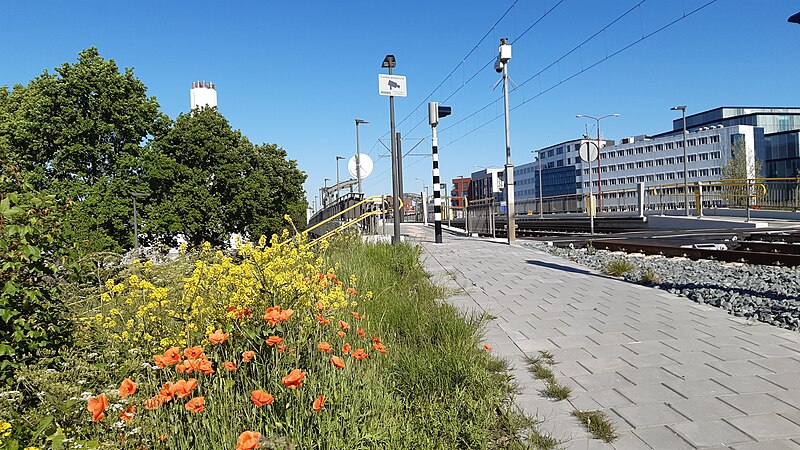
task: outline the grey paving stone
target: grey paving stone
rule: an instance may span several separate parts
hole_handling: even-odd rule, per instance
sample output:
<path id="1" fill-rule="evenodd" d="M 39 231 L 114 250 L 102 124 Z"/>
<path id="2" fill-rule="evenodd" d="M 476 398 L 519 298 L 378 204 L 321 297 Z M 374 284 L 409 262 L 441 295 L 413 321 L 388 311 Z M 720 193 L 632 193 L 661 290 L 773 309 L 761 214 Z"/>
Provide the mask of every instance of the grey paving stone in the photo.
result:
<path id="1" fill-rule="evenodd" d="M 800 372 L 791 372 L 789 373 L 782 373 L 772 374 L 758 375 L 762 378 L 787 390 L 792 389 L 800 389 Z"/>
<path id="2" fill-rule="evenodd" d="M 682 396 L 688 398 L 715 396 L 735 393 L 734 391 L 712 380 L 678 380 L 663 383 L 669 388 L 677 392 Z"/>
<path id="3" fill-rule="evenodd" d="M 729 417 L 742 416 L 744 413 L 715 397 L 697 397 L 686 399 L 676 400 L 668 403 L 669 406 L 686 417 L 693 421 L 699 421 Z"/>
<path id="4" fill-rule="evenodd" d="M 800 409 L 800 389 L 793 389 L 783 392 L 778 392 L 771 394 L 783 402 L 789 404 L 798 409 Z"/>
<path id="5" fill-rule="evenodd" d="M 666 365 L 671 365 L 675 363 L 675 361 L 660 353 L 652 353 L 650 354 L 636 354 L 629 356 L 621 356 L 621 358 L 636 368 L 641 368 L 656 367 Z"/>
<path id="6" fill-rule="evenodd" d="M 779 440 L 774 440 L 744 444 L 738 444 L 731 447 L 732 450 L 796 450 L 800 449 L 800 444 L 797 443 L 788 439 L 777 439 Z"/>
<path id="7" fill-rule="evenodd" d="M 604 372 L 606 373 L 601 373 L 582 375 L 572 377 L 572 379 L 589 392 L 596 390 L 604 390 L 630 386 L 634 385 L 616 372 Z"/>
<path id="8" fill-rule="evenodd" d="M 671 425 L 669 427 L 693 445 L 697 447 L 705 447 L 731 445 L 739 443 L 753 442 L 753 439 L 730 424 L 721 420 L 709 420 L 711 421 L 688 422 Z"/>
<path id="9" fill-rule="evenodd" d="M 596 391 L 589 393 L 592 399 L 594 400 L 605 408 L 608 408 L 620 406 L 625 406 L 633 404 L 633 402 L 615 390 L 604 390 L 600 391 Z"/>
<path id="10" fill-rule="evenodd" d="M 659 384 L 641 385 L 630 387 L 626 387 L 615 389 L 621 394 L 635 404 L 640 405 L 651 403 L 660 403 L 673 401 L 683 398 L 679 394 L 663 385 Z"/>
<path id="11" fill-rule="evenodd" d="M 648 450 L 652 448 L 648 445 L 632 432 L 623 432 L 617 440 L 613 442 L 613 448 L 617 450 Z"/>
<path id="12" fill-rule="evenodd" d="M 678 381 L 682 380 L 675 375 L 659 367 L 646 367 L 644 368 L 631 368 L 618 370 L 618 373 L 636 385 L 657 384 L 670 381 Z"/>
<path id="13" fill-rule="evenodd" d="M 699 364 L 689 363 L 687 364 L 679 364 L 664 366 L 663 369 L 671 373 L 677 377 L 686 380 L 700 380 L 715 377 L 720 378 L 728 375 L 706 364 Z M 679 358 L 686 355 L 678 355 L 677 358 Z"/>
<path id="14" fill-rule="evenodd" d="M 722 401 L 749 415 L 769 413 L 797 413 L 798 409 L 787 403 L 765 393 L 753 393 L 749 394 L 742 394 L 717 397 Z M 780 398 L 785 398 L 785 394 L 781 394 Z"/>
<path id="15" fill-rule="evenodd" d="M 653 449 L 688 450 L 693 450 L 696 448 L 674 431 L 664 426 L 658 426 L 654 427 L 637 429 L 632 432 Z"/>
<path id="16" fill-rule="evenodd" d="M 661 425 L 685 422 L 689 420 L 685 417 L 663 403 L 656 403 L 652 404 L 612 408 L 616 413 L 635 428 L 643 428 Z"/>
<path id="17" fill-rule="evenodd" d="M 758 362 L 768 360 L 765 358 L 758 358 L 753 361 L 729 361 L 709 362 L 708 365 L 731 376 L 754 375 L 772 373 L 772 371 L 759 364 Z"/>
<path id="18" fill-rule="evenodd" d="M 715 377 L 713 379 L 737 393 L 755 393 L 760 392 L 764 393 L 784 391 L 784 389 L 772 382 L 766 380 L 761 376 L 768 376 L 772 374 L 765 375 L 750 375 L 719 378 L 721 377 Z"/>
<path id="19" fill-rule="evenodd" d="M 610 358 L 596 359 L 592 358 L 582 359 L 577 361 L 588 370 L 593 373 L 610 372 L 631 367 L 627 362 L 620 358 L 616 357 L 617 358 Z"/>
<path id="20" fill-rule="evenodd" d="M 738 361 L 759 358 L 758 354 L 746 349 L 737 347 L 727 347 L 723 348 L 706 350 L 704 352 L 717 358 L 721 361 Z"/>
<path id="21" fill-rule="evenodd" d="M 754 415 L 730 418 L 726 419 L 726 421 L 745 433 L 759 441 L 780 438 L 800 437 L 800 425 L 790 421 L 780 415 L 772 413 L 773 414 Z"/>
<path id="22" fill-rule="evenodd" d="M 584 346 L 583 349 L 596 358 L 600 359 L 605 358 L 623 358 L 629 356 L 635 356 L 636 354 L 624 346 L 617 344 L 609 344 L 607 345 L 602 345 Z"/>

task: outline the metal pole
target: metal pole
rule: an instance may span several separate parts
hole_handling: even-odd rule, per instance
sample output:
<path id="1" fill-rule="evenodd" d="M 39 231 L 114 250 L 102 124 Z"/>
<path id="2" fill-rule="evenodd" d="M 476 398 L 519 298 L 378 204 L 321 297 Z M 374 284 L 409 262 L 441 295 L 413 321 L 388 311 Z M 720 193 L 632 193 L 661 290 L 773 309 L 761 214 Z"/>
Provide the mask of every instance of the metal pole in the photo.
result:
<path id="1" fill-rule="evenodd" d="M 401 133 L 397 132 L 396 135 L 397 156 L 398 178 L 398 182 L 399 190 L 401 198 L 401 207 L 402 213 L 400 217 L 401 223 L 405 222 L 405 216 L 404 187 L 403 165 L 402 160 L 403 156 L 402 152 L 402 148 Z"/>
<path id="2" fill-rule="evenodd" d="M 509 116 L 508 83 L 508 65 L 507 63 L 503 65 L 504 108 L 505 120 L 506 163 L 505 166 L 506 173 L 505 180 L 505 186 L 507 210 L 507 238 L 508 244 L 512 244 L 515 240 L 515 223 L 514 200 L 514 194 L 513 165 L 511 161 L 510 135 Z"/>
<path id="3" fill-rule="evenodd" d="M 682 110 L 683 126 L 683 154 L 684 176 L 684 189 L 685 211 L 685 216 L 689 216 L 688 193 L 688 175 L 687 154 L 686 125 L 686 121 L 685 106 Z"/>
<path id="4" fill-rule="evenodd" d="M 589 169 L 589 197 L 587 205 L 587 209 L 589 213 L 590 219 L 590 235 L 594 235 L 594 213 L 593 188 L 592 184 L 593 182 Z M 599 157 L 599 148 L 598 150 L 598 159 Z M 591 169 L 591 162 L 589 166 Z M 589 145 L 587 142 L 587 146 Z"/>
<path id="5" fill-rule="evenodd" d="M 356 128 L 357 145 L 356 164 L 356 172 L 358 187 L 358 192 L 363 193 L 361 176 L 360 163 L 360 151 L 359 128 L 359 123 L 360 123 L 358 119 L 355 120 Z"/>
<path id="6" fill-rule="evenodd" d="M 539 207 L 540 205 L 539 214 L 540 218 L 543 218 L 543 189 L 542 172 L 541 151 L 537 154 L 539 173 Z"/>
<path id="7" fill-rule="evenodd" d="M 439 169 L 438 148 L 438 140 L 436 128 L 436 124 L 431 126 L 432 134 L 432 172 L 433 184 L 434 206 L 434 219 L 435 243 L 442 243 L 441 202 L 441 186 Z"/>
<path id="8" fill-rule="evenodd" d="M 340 182 L 340 179 L 338 162 L 340 159 L 340 157 L 336 155 L 336 184 L 337 188 L 336 192 L 336 196 L 337 202 L 339 199 L 339 190 L 338 186 Z"/>
<path id="9" fill-rule="evenodd" d="M 598 159 L 597 157 L 598 162 L 597 167 L 598 165 L 598 205 L 600 210 L 602 210 L 602 204 L 603 200 L 602 195 L 601 170 L 601 154 L 600 147 L 601 149 L 600 142 L 600 118 L 596 119 L 597 123 L 597 139 Z"/>
<path id="10" fill-rule="evenodd" d="M 141 252 L 139 246 L 138 235 L 137 212 L 137 207 L 136 198 L 134 195 L 133 200 L 134 223 L 134 235 L 135 249 L 138 257 L 141 257 Z"/>
<path id="11" fill-rule="evenodd" d="M 394 106 L 394 96 L 389 96 L 390 114 L 390 129 L 393 176 L 393 224 L 394 228 L 392 241 L 395 245 L 400 243 L 400 214 L 402 210 L 402 201 L 399 183 L 399 171 L 397 153 Z M 388 68 L 388 74 L 392 74 L 391 63 Z M 400 202 L 398 207 L 398 201 Z"/>

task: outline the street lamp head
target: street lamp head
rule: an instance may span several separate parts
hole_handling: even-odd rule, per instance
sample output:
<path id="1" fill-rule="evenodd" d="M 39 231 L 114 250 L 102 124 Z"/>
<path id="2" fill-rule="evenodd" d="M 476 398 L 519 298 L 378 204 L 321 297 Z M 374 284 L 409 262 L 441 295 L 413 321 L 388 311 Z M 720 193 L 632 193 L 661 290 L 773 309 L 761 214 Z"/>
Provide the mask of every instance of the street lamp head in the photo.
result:
<path id="1" fill-rule="evenodd" d="M 361 124 L 367 124 L 370 122 L 360 119 L 355 119 L 355 121 L 356 125 Z"/>
<path id="2" fill-rule="evenodd" d="M 613 113 L 615 114 L 612 114 L 609 116 L 614 117 L 618 117 L 621 115 L 617 113 Z"/>
<path id="3" fill-rule="evenodd" d="M 336 158 L 337 162 L 339 160 L 343 160 L 347 158 L 340 156 L 337 155 Z"/>
<path id="4" fill-rule="evenodd" d="M 674 110 L 678 110 L 685 111 L 686 109 L 686 105 L 678 105 L 680 106 L 675 106 L 669 109 Z"/>
<path id="5" fill-rule="evenodd" d="M 140 198 L 149 196 L 149 194 L 145 193 L 136 192 L 132 192 L 131 194 L 133 197 L 137 197 Z"/>
<path id="6" fill-rule="evenodd" d="M 798 24 L 800 24 L 800 12 L 798 13 L 797 13 L 788 18 L 788 22 Z"/>
<path id="7" fill-rule="evenodd" d="M 396 60 L 393 54 L 387 54 L 384 59 L 381 66 L 383 68 L 392 68 L 396 67 Z"/>
<path id="8" fill-rule="evenodd" d="M 576 114 L 576 118 L 582 118 L 585 116 L 581 114 Z"/>

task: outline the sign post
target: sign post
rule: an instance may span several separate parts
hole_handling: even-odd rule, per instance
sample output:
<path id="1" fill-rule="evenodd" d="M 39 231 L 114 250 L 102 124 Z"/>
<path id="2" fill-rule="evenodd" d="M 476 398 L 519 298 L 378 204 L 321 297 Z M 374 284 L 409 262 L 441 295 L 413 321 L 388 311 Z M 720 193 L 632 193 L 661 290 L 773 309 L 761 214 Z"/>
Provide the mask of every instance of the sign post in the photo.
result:
<path id="1" fill-rule="evenodd" d="M 588 163 L 590 163 L 599 157 L 599 149 L 597 144 L 590 141 L 586 141 L 579 146 L 579 155 L 582 160 Z M 595 206 L 592 183 L 593 183 L 591 175 L 591 164 L 590 167 L 590 173 L 588 178 L 589 180 L 589 196 L 587 202 L 587 209 L 590 219 L 590 234 L 594 236 L 594 224 Z"/>

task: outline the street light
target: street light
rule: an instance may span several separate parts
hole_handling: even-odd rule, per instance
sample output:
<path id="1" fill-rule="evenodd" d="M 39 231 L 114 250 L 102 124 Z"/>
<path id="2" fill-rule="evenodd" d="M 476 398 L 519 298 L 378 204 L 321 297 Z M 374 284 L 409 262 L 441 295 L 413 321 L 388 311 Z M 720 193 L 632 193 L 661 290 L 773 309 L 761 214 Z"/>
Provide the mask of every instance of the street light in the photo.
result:
<path id="1" fill-rule="evenodd" d="M 597 165 L 598 169 L 598 205 L 600 210 L 602 211 L 602 205 L 603 199 L 602 195 L 601 174 L 600 139 L 600 120 L 611 117 L 618 117 L 621 115 L 616 113 L 599 117 L 595 117 L 588 115 L 577 114 L 575 118 L 586 118 L 594 120 L 597 122 L 597 133 L 598 163 Z M 590 184 L 591 182 L 591 175 L 590 177 Z"/>
<path id="2" fill-rule="evenodd" d="M 400 174 L 399 157 L 397 149 L 396 132 L 394 112 L 394 95 L 389 95 L 390 113 L 390 138 L 391 144 L 393 191 L 393 223 L 394 229 L 392 242 L 396 244 L 400 244 L 400 215 L 404 209 L 402 194 L 400 191 Z M 391 54 L 387 54 L 380 67 L 388 69 L 388 74 L 391 75 L 396 64 L 396 58 Z"/>
<path id="3" fill-rule="evenodd" d="M 321 193 L 321 199 L 322 207 L 324 208 L 327 204 L 326 200 L 327 196 L 327 182 L 331 180 L 330 178 L 324 178 L 324 185 L 323 189 Z"/>
<path id="4" fill-rule="evenodd" d="M 334 158 L 336 158 L 336 197 L 338 202 L 339 196 L 339 185 L 340 181 L 339 170 L 339 166 L 338 164 L 340 160 L 342 160 L 347 159 L 338 155 Z"/>
<path id="5" fill-rule="evenodd" d="M 688 168 L 687 163 L 686 126 L 686 117 L 685 113 L 686 109 L 686 105 L 680 105 L 671 108 L 671 110 L 679 110 L 682 112 L 683 126 L 683 154 L 684 176 L 684 191 L 685 213 L 686 216 L 689 216 L 688 193 Z"/>
<path id="6" fill-rule="evenodd" d="M 360 150 L 359 129 L 358 125 L 363 124 L 369 124 L 369 122 L 364 120 L 359 119 L 355 119 L 356 131 L 357 144 L 356 163 L 356 174 L 358 186 L 358 192 L 363 194 L 362 185 L 361 173 L 360 162 Z"/>
<path id="7" fill-rule="evenodd" d="M 428 190 L 428 186 L 426 186 L 424 180 L 415 176 L 415 179 L 421 182 L 423 190 L 421 193 L 422 198 L 423 216 L 423 222 L 426 227 L 428 223 L 427 220 L 427 208 Z"/>
<path id="8" fill-rule="evenodd" d="M 511 46 L 508 42 L 508 38 L 500 38 L 501 43 L 498 49 L 498 55 L 495 64 L 495 69 L 497 73 L 502 72 L 503 76 L 504 105 L 505 127 L 506 161 L 505 168 L 506 172 L 505 181 L 505 192 L 507 208 L 507 234 L 508 244 L 512 244 L 515 239 L 514 185 L 513 178 L 513 165 L 511 161 L 509 118 L 508 79 L 508 63 L 511 58 Z"/>
<path id="9" fill-rule="evenodd" d="M 137 192 L 132 192 L 131 195 L 133 198 L 134 225 L 134 237 L 135 249 L 137 253 L 138 257 L 141 257 L 141 251 L 139 245 L 138 235 L 137 210 L 137 205 L 136 198 L 142 198 L 147 197 L 149 194 Z"/>
<path id="10" fill-rule="evenodd" d="M 542 157 L 541 152 L 546 149 L 541 149 L 539 150 L 532 150 L 532 153 L 537 153 L 538 168 L 539 176 L 539 215 L 540 219 L 543 218 L 543 195 L 542 172 L 542 163 L 541 161 Z"/>

